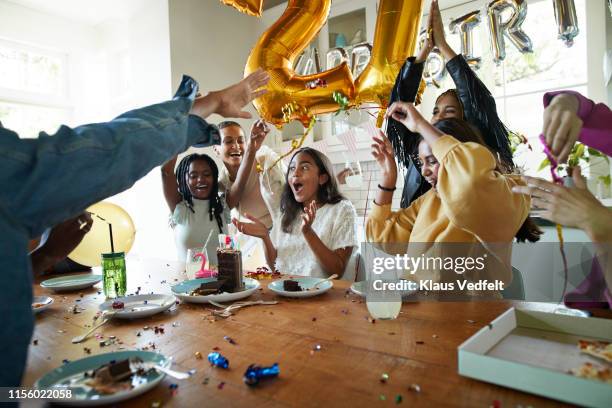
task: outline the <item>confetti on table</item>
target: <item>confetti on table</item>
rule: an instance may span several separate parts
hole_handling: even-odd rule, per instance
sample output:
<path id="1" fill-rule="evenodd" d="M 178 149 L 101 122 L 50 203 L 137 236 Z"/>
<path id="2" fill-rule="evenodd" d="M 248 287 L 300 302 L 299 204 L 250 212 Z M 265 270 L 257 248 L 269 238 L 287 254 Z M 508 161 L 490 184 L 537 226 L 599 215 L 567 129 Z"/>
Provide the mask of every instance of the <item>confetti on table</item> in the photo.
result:
<path id="1" fill-rule="evenodd" d="M 158 400 L 151 402 L 151 408 L 160 408 L 162 406 L 160 401 L 156 401 Z"/>
<path id="2" fill-rule="evenodd" d="M 386 401 L 386 396 L 384 394 L 380 394 L 379 399 L 382 401 Z"/>
<path id="3" fill-rule="evenodd" d="M 272 366 L 266 367 L 262 367 L 255 364 L 251 364 L 244 373 L 243 380 L 246 384 L 250 386 L 254 386 L 258 384 L 262 379 L 266 379 L 278 377 L 280 372 L 279 368 L 278 363 L 274 363 Z"/>
<path id="4" fill-rule="evenodd" d="M 316 317 L 312 317 L 311 321 L 312 319 L 312 322 L 314 322 L 318 319 Z"/>
<path id="5" fill-rule="evenodd" d="M 194 353 L 196 359 L 200 360 L 204 358 L 203 357 L 201 353 L 202 352 L 197 351 L 196 353 L 195 351 L 195 355 Z"/>
<path id="6" fill-rule="evenodd" d="M 433 338 L 437 338 L 440 337 L 436 334 L 433 334 L 432 337 Z"/>
<path id="7" fill-rule="evenodd" d="M 474 320 L 468 319 L 467 322 L 471 324 L 473 324 L 477 322 Z"/>
<path id="8" fill-rule="evenodd" d="M 396 404 L 398 404 L 402 403 L 403 399 L 401 395 L 397 395 L 395 399 Z"/>
<path id="9" fill-rule="evenodd" d="M 381 375 L 380 382 L 382 383 L 386 383 L 388 381 L 389 377 L 390 376 L 386 373 L 384 373 Z"/>
<path id="10" fill-rule="evenodd" d="M 210 377 L 205 377 L 202 382 L 203 385 L 208 385 L 210 379 L 208 378 Z"/>
<path id="11" fill-rule="evenodd" d="M 208 360 L 213 366 L 226 369 L 229 367 L 229 363 L 228 359 L 224 357 L 224 356 L 217 352 L 212 352 L 208 354 Z"/>
<path id="12" fill-rule="evenodd" d="M 413 391 L 417 393 L 420 393 L 421 391 L 421 387 L 417 384 L 414 383 L 409 386 L 409 390 Z"/>
<path id="13" fill-rule="evenodd" d="M 233 345 L 236 345 L 237 344 L 232 338 L 228 336 L 224 336 L 224 340 L 228 342 Z"/>
<path id="14" fill-rule="evenodd" d="M 221 382 L 219 383 L 217 388 L 220 390 L 223 389 L 223 388 L 225 384 L 225 382 Z"/>
<path id="15" fill-rule="evenodd" d="M 416 342 L 417 345 L 422 345 L 426 343 L 423 341 L 419 341 L 421 340 L 417 341 Z"/>

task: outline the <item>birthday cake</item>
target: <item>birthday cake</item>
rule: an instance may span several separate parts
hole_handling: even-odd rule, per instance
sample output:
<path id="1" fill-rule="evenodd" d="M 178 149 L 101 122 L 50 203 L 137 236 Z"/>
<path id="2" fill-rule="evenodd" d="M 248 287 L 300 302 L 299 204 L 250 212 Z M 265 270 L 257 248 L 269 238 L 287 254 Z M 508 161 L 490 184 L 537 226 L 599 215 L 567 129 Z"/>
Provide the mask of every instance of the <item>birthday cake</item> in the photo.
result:
<path id="1" fill-rule="evenodd" d="M 217 248 L 218 270 L 218 282 L 222 283 L 220 290 L 222 292 L 229 292 L 227 293 L 238 292 L 244 290 L 244 286 L 242 272 L 242 256 L 241 251 L 229 248 Z"/>

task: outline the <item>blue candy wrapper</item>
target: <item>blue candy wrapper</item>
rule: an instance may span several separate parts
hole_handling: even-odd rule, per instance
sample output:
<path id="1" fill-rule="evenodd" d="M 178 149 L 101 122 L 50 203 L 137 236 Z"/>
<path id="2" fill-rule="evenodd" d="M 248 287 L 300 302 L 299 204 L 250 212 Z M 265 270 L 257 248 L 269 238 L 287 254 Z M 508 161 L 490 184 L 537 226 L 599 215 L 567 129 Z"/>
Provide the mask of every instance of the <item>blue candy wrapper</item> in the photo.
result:
<path id="1" fill-rule="evenodd" d="M 223 356 L 220 353 L 216 352 L 210 352 L 208 356 L 208 361 L 213 365 L 217 367 L 227 369 L 229 366 L 229 361 Z"/>
<path id="2" fill-rule="evenodd" d="M 257 385 L 261 379 L 277 377 L 279 375 L 279 371 L 278 362 L 269 367 L 263 367 L 252 364 L 249 366 L 245 372 L 243 379 L 246 384 L 250 386 Z"/>

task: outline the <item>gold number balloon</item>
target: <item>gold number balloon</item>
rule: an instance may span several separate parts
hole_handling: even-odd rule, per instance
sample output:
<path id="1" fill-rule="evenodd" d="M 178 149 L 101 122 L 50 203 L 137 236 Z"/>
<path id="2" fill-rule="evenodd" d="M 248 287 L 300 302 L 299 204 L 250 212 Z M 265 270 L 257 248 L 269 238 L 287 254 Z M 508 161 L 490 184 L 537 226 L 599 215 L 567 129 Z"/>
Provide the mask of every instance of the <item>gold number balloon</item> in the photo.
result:
<path id="1" fill-rule="evenodd" d="M 382 0 L 379 6 L 372 52 L 369 64 L 355 82 L 355 103 L 373 102 L 383 107 L 387 106 L 389 97 L 397 75 L 407 57 L 414 54 L 420 27 L 420 22 L 423 6 L 423 0 Z"/>
<path id="2" fill-rule="evenodd" d="M 231 6 L 235 8 L 241 12 L 254 16 L 261 17 L 262 13 L 263 5 L 263 0 L 220 0 L 225 4 Z"/>
<path id="3" fill-rule="evenodd" d="M 307 128 L 315 115 L 337 111 L 339 107 L 332 95 L 339 93 L 347 97 L 351 105 L 371 102 L 386 107 L 395 79 L 405 59 L 414 53 L 424 0 L 381 0 L 376 26 L 371 60 L 355 82 L 350 69 L 346 62 L 326 71 L 310 75 L 299 76 L 293 69 L 295 60 L 316 36 L 327 20 L 332 0 L 289 0 L 287 8 L 281 17 L 260 37 L 249 56 L 245 69 L 245 76 L 261 68 L 270 74 L 271 79 L 267 87 L 268 93 L 253 102 L 262 118 L 280 128 L 290 120 L 298 120 Z M 249 2 L 222 0 L 226 4 L 230 3 L 242 11 L 236 4 Z"/>

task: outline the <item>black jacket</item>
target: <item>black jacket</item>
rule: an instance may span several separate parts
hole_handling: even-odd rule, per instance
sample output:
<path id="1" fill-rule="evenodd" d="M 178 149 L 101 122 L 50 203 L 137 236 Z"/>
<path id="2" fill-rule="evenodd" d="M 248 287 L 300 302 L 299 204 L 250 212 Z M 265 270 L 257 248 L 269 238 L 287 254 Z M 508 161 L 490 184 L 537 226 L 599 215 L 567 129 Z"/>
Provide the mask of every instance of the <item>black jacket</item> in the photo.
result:
<path id="1" fill-rule="evenodd" d="M 445 64 L 455 84 L 457 93 L 463 108 L 464 119 L 479 129 L 486 144 L 493 150 L 499 153 L 501 161 L 509 167 L 513 167 L 512 156 L 509 140 L 509 132 L 497 114 L 495 101 L 490 92 L 469 66 L 462 55 L 458 55 Z M 393 119 L 389 119 L 387 123 L 387 134 L 393 145 L 395 154 L 400 164 L 406 169 L 404 187 L 402 194 L 401 207 L 406 208 L 417 198 L 429 190 L 430 186 L 420 175 L 420 169 L 415 166 L 412 159 L 417 152 L 418 147 L 417 142 L 419 136 L 411 132 Z M 415 57 L 410 57 L 406 61 L 399 73 L 390 98 L 390 104 L 396 101 L 414 102 L 418 91 L 424 67 L 424 63 L 414 63 Z"/>

